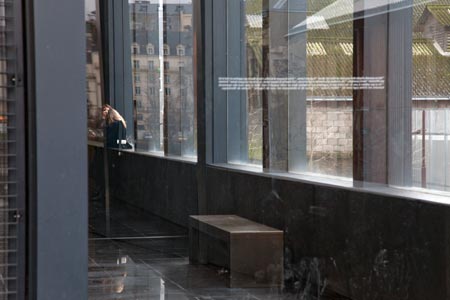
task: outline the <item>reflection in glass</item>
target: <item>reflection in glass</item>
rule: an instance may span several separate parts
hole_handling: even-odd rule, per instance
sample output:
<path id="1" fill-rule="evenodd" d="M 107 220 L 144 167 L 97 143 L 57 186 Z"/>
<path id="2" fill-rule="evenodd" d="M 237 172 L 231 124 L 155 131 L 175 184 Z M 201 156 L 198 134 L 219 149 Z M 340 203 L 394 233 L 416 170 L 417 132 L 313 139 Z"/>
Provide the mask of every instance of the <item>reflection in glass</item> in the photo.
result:
<path id="1" fill-rule="evenodd" d="M 85 0 L 86 12 L 85 18 L 86 24 L 86 57 L 87 61 L 86 68 L 87 103 L 88 109 L 88 136 L 90 140 L 95 140 L 100 141 L 103 139 L 102 118 L 101 119 L 102 111 L 102 100 L 100 60 L 99 50 L 100 50 L 99 40 L 98 21 L 96 2 L 95 0 Z"/>
<path id="2" fill-rule="evenodd" d="M 248 0 L 245 2 L 246 24 L 246 29 L 247 77 L 254 78 L 262 77 L 263 66 L 262 57 L 262 0 Z M 248 162 L 254 164 L 262 164 L 262 157 L 263 153 L 262 146 L 262 92 L 255 89 L 251 89 L 247 92 L 248 112 L 248 123 L 247 127 L 248 141 Z"/>
<path id="3" fill-rule="evenodd" d="M 129 7 L 130 13 L 130 26 L 132 42 L 132 50 L 134 97 L 136 103 L 137 137 L 136 149 L 146 151 L 163 151 L 167 154 L 179 156 L 196 156 L 196 126 L 195 103 L 193 95 L 192 46 L 192 2 L 185 0 L 176 1 L 130 1 Z"/>
<path id="4" fill-rule="evenodd" d="M 450 33 L 449 29 L 450 21 L 450 1 L 437 1 L 426 4 L 420 4 L 421 1 L 415 1 L 420 5 L 414 6 L 413 23 L 413 46 L 412 50 L 413 56 L 413 101 L 412 124 L 412 156 L 413 182 L 414 186 L 430 189 L 450 191 L 450 146 L 449 142 L 450 128 L 449 120 L 450 116 L 450 48 L 449 39 Z"/>
<path id="5" fill-rule="evenodd" d="M 346 177 L 352 178 L 353 140 L 353 92 L 349 89 L 332 89 L 328 90 L 316 89 L 312 86 L 308 91 L 307 96 L 306 126 L 307 130 L 307 171 L 322 174 Z M 346 22 L 335 24 L 328 24 L 329 20 L 321 16 L 334 1 L 308 1 L 308 15 L 306 19 L 307 34 L 306 55 L 307 77 L 312 78 L 344 78 L 353 76 L 353 21 L 350 17 Z M 352 11 L 351 2 L 347 10 Z"/>
<path id="6" fill-rule="evenodd" d="M 353 133 L 352 118 L 352 90 L 337 89 L 323 90 L 310 86 L 303 90 L 283 90 L 274 86 L 268 89 L 248 88 L 240 98 L 238 91 L 228 91 L 228 131 L 235 132 L 238 116 L 230 117 L 230 115 L 239 113 L 235 103 L 239 100 L 246 103 L 246 123 L 239 126 L 246 126 L 246 140 L 228 134 L 228 162 L 264 165 L 264 169 L 298 172 L 308 172 L 347 177 L 352 177 Z M 249 0 L 240 2 L 231 0 L 228 4 L 228 27 L 227 52 L 228 58 L 227 77 L 291 79 L 300 78 L 340 78 L 353 76 L 353 19 L 329 25 L 324 17 L 317 16 L 334 1 L 277 1 Z M 241 53 L 245 53 L 245 71 L 236 69 L 235 61 L 239 60 L 235 43 L 240 44 L 235 26 L 237 11 L 231 11 L 230 7 L 239 7 L 238 3 L 243 3 L 245 31 L 245 46 Z M 240 148 L 237 144 L 246 144 L 248 155 L 237 156 L 233 153 L 233 149 Z"/>

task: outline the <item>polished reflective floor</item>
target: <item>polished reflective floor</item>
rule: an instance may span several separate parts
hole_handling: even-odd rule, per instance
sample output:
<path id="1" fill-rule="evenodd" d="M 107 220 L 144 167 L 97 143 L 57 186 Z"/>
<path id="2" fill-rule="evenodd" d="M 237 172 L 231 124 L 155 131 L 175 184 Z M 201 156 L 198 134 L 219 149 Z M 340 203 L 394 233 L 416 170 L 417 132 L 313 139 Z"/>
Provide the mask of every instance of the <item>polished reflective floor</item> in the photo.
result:
<path id="1" fill-rule="evenodd" d="M 104 207 L 99 203 L 94 202 L 90 208 L 89 272 L 89 300 L 112 299 L 157 299 L 161 300 L 174 299 L 312 299 L 298 293 L 284 293 L 278 289 L 268 288 L 251 289 L 237 288 L 228 288 L 226 282 L 227 272 L 223 269 L 211 266 L 189 264 L 188 255 L 188 242 L 187 231 L 183 228 L 165 221 L 155 216 L 130 207 L 120 206 L 112 206 L 109 212 L 109 225 L 107 220 Z M 334 297 L 320 298 L 321 299 L 343 299 Z"/>

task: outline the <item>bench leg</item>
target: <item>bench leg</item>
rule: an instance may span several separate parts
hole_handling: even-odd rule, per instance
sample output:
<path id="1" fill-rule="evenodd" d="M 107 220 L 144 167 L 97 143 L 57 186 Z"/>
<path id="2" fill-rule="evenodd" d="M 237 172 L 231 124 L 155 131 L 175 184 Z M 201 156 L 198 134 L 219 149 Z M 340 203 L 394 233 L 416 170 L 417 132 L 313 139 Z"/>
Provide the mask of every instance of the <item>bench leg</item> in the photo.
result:
<path id="1" fill-rule="evenodd" d="M 206 237 L 196 229 L 190 226 L 189 231 L 189 259 L 190 263 L 194 264 L 198 263 L 201 264 L 207 264 L 207 244 Z"/>
<path id="2" fill-rule="evenodd" d="M 283 247 L 283 235 L 259 234 L 261 235 L 240 235 L 232 236 L 230 246 L 230 278 L 229 287 L 282 287 L 283 283 Z"/>

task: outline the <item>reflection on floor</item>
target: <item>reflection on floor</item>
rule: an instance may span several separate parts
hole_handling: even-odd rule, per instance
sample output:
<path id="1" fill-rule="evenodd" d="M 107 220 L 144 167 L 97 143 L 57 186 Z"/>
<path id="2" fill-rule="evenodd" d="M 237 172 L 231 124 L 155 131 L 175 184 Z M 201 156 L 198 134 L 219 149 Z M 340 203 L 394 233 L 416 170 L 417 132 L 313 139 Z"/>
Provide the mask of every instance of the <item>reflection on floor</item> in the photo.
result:
<path id="1" fill-rule="evenodd" d="M 150 299 L 168 300 L 177 299 L 306 299 L 310 299 L 297 294 L 282 293 L 279 289 L 257 289 L 227 288 L 226 283 L 226 271 L 212 266 L 190 265 L 188 259 L 188 237 L 185 229 L 165 221 L 153 215 L 127 207 L 112 207 L 110 214 L 110 225 L 106 226 L 104 209 L 98 204 L 92 204 L 90 210 L 89 272 L 89 300 L 112 299 L 133 299 L 137 300 Z"/>

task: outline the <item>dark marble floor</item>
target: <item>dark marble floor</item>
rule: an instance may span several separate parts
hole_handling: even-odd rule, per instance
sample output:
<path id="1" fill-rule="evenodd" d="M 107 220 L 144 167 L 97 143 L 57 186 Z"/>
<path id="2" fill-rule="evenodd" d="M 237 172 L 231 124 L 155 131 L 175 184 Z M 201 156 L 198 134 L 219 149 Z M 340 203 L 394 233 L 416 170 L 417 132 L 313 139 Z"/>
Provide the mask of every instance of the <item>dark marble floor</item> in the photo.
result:
<path id="1" fill-rule="evenodd" d="M 266 288 L 253 289 L 233 288 L 227 288 L 226 281 L 226 272 L 217 267 L 200 265 L 190 265 L 188 259 L 188 237 L 185 229 L 165 221 L 158 217 L 126 206 L 112 206 L 109 215 L 110 224 L 106 224 L 105 208 L 99 203 L 93 203 L 90 208 L 89 272 L 89 300 L 112 299 L 133 299 L 137 300 L 150 299 L 168 300 L 189 299 L 259 299 L 263 300 L 276 299 L 313 299 L 297 293 L 283 293 L 280 289 Z M 340 299 L 338 298 L 324 298 L 320 299 Z"/>

